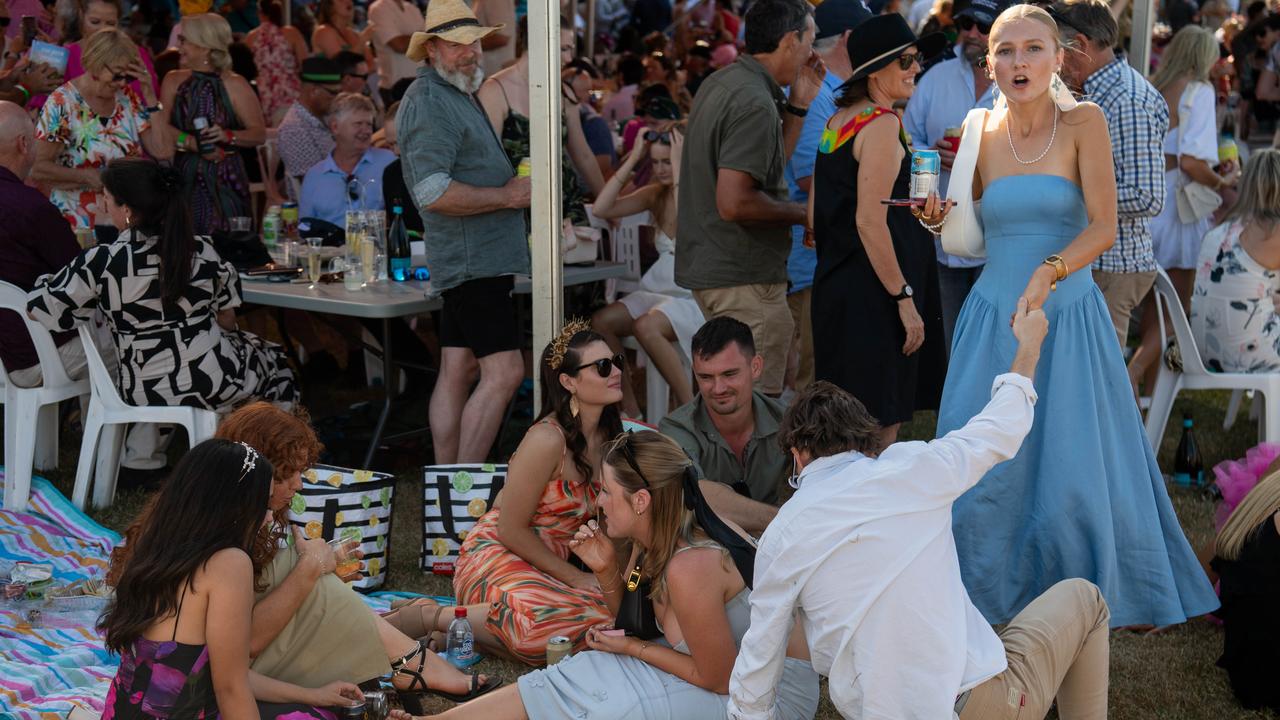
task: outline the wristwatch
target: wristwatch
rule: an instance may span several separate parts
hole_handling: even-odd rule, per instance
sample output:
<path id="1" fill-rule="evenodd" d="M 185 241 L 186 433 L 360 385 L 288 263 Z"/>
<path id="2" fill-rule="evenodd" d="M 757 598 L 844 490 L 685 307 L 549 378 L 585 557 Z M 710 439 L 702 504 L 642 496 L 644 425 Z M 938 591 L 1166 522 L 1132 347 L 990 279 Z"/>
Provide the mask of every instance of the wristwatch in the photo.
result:
<path id="1" fill-rule="evenodd" d="M 808 114 L 809 109 L 796 106 L 788 102 L 783 106 L 786 112 L 795 116 L 803 118 Z"/>
<path id="2" fill-rule="evenodd" d="M 896 302 L 906 299 L 912 298 L 914 294 L 912 287 L 908 284 L 904 284 L 900 293 L 892 298 Z"/>
<path id="3" fill-rule="evenodd" d="M 1056 290 L 1057 283 L 1066 278 L 1069 273 L 1068 267 L 1065 261 L 1060 255 L 1055 254 L 1047 257 L 1042 263 L 1053 268 L 1055 272 L 1055 278 L 1051 283 L 1050 290 Z"/>

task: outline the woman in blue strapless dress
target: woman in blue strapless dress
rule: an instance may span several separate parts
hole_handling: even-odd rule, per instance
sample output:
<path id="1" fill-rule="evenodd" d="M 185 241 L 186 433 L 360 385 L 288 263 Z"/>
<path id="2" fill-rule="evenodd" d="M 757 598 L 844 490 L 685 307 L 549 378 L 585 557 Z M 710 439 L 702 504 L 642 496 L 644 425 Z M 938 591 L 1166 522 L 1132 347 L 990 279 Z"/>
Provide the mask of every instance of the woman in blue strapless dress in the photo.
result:
<path id="1" fill-rule="evenodd" d="M 1034 384 L 1039 395 L 1033 428 L 1015 458 L 999 465 L 955 504 L 953 527 L 965 585 L 973 601 L 991 623 L 1005 623 L 1051 585 L 1065 578 L 1082 577 L 1099 585 L 1109 605 L 1113 626 L 1174 624 L 1215 609 L 1219 604 L 1179 525 L 1136 406 L 1106 304 L 1089 271 L 1090 264 L 1114 239 L 1116 211 L 1115 178 L 1105 118 L 1094 104 L 1075 105 L 1054 75 L 1063 60 L 1056 27 L 1044 11 L 1018 4 L 1002 14 L 991 31 L 988 64 L 1005 99 L 990 113 L 979 155 L 973 187 L 980 195 L 988 264 L 959 314 L 939 417 L 939 436 L 963 425 L 988 402 L 993 378 L 1008 367 L 1017 346 L 1009 324 L 1020 296 L 1045 309 L 1050 324 Z"/>

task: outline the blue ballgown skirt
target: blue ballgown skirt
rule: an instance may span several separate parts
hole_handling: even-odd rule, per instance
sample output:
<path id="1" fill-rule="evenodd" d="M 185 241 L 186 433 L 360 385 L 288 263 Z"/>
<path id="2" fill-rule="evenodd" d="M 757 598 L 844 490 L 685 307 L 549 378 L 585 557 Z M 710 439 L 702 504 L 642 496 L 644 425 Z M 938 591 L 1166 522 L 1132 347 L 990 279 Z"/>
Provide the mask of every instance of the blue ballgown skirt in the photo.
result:
<path id="1" fill-rule="evenodd" d="M 973 601 L 990 623 L 1006 623 L 1043 591 L 1064 578 L 1081 577 L 1098 584 L 1110 607 L 1112 626 L 1179 623 L 1218 608 L 1217 599 L 1179 524 L 1142 424 L 1106 304 L 1088 269 L 1075 271 L 1052 292 L 1044 307 L 1050 323 L 1034 382 L 1039 398 L 1033 427 L 1016 457 L 995 467 L 953 506 L 954 530 L 964 582 Z M 939 436 L 962 426 L 989 401 L 993 377 L 1008 371 L 1017 346 L 1009 323 L 1031 274 L 1048 255 L 1061 252 L 1088 224 L 1080 187 L 1062 176 L 1041 174 L 1001 177 L 986 188 L 981 208 L 988 256 L 985 270 L 967 298 L 957 322 L 938 423 Z"/>

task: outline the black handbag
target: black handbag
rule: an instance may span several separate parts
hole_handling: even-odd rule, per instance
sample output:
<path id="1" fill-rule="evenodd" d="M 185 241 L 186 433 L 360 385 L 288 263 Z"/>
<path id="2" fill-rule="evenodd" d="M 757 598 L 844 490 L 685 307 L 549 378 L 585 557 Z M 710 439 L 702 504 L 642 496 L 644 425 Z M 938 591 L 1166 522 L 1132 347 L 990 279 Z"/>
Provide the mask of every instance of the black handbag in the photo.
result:
<path id="1" fill-rule="evenodd" d="M 636 590 L 629 590 L 626 582 L 622 586 L 622 597 L 617 617 L 614 624 L 615 628 L 625 630 L 626 634 L 644 640 L 654 640 L 663 634 L 656 621 L 656 614 L 651 596 L 651 582 L 647 579 L 643 579 L 635 584 Z M 639 573 L 638 567 L 632 571 L 632 578 Z"/>

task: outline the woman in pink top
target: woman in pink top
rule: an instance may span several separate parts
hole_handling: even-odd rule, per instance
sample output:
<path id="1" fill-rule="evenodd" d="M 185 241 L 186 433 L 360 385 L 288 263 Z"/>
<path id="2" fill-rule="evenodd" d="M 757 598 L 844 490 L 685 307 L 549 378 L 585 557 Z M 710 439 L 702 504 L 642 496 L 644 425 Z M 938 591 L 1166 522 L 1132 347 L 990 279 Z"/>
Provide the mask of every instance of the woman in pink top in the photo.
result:
<path id="1" fill-rule="evenodd" d="M 69 81 L 86 73 L 82 61 L 83 42 L 97 31 L 108 28 L 118 29 L 122 13 L 121 0 L 65 0 L 59 4 L 57 22 L 62 43 L 69 52 L 67 67 L 63 80 Z M 148 75 L 147 81 L 151 86 L 152 93 L 145 93 L 141 87 L 142 78 L 137 78 L 128 85 L 139 98 L 159 93 L 159 82 L 150 53 L 144 46 L 138 46 L 138 51 Z M 27 107 L 39 110 L 48 96 L 35 96 Z"/>

